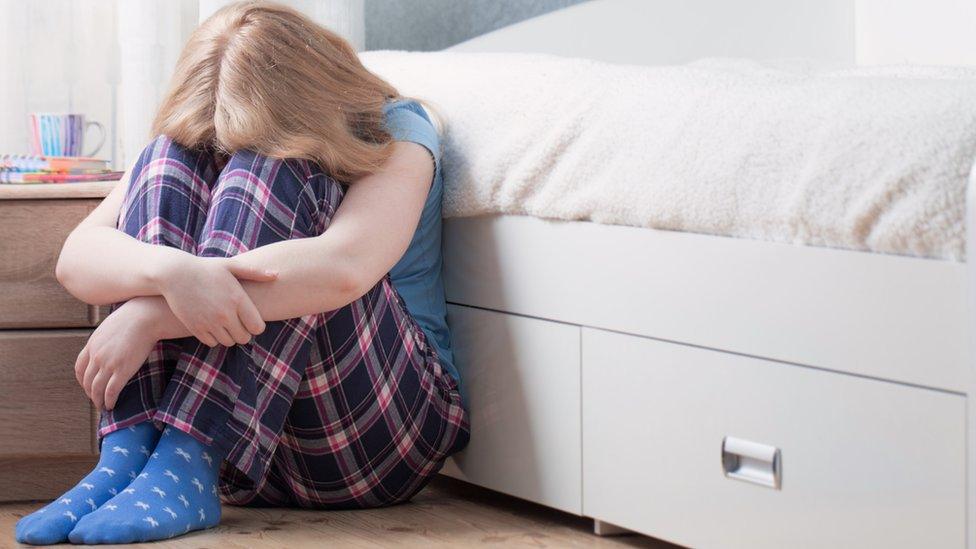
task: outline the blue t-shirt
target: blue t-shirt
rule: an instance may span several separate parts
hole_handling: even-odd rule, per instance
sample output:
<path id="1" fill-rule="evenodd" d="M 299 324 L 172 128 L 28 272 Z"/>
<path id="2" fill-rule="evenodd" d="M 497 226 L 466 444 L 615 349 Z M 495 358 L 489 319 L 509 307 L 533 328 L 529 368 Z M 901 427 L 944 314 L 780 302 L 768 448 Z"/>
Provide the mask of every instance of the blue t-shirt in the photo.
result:
<path id="1" fill-rule="evenodd" d="M 403 256 L 390 272 L 391 280 L 403 299 L 408 310 L 426 334 L 428 339 L 436 348 L 443 366 L 461 386 L 460 376 L 454 364 L 450 332 L 447 323 L 446 299 L 441 271 L 442 267 L 441 241 L 443 184 L 440 165 L 441 154 L 438 135 L 428 116 L 419 103 L 410 99 L 388 102 L 384 109 L 386 128 L 394 140 L 414 142 L 428 149 L 433 157 L 435 165 L 434 176 L 417 228 L 409 245 Z"/>

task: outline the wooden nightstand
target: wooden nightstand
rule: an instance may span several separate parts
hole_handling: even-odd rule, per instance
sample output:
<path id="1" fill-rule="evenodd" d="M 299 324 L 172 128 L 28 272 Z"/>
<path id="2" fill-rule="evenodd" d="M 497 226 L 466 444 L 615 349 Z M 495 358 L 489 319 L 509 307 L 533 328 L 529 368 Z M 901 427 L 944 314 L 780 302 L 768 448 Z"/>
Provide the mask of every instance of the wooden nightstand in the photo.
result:
<path id="1" fill-rule="evenodd" d="M 108 310 L 87 305 L 73 298 L 55 281 L 54 268 L 62 243 L 68 234 L 118 182 L 77 184 L 0 185 L 0 501 L 52 498 L 64 491 L 86 473 L 97 460 L 97 445 L 94 428 L 97 417 L 92 406 L 74 378 L 74 361 L 90 333 Z"/>

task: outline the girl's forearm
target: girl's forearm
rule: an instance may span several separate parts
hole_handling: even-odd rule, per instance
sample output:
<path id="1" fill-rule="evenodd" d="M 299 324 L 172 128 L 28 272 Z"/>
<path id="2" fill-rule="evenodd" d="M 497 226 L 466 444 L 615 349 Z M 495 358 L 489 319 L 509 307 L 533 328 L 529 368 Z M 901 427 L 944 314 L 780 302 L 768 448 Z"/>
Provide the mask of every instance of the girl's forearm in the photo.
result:
<path id="1" fill-rule="evenodd" d="M 277 279 L 271 282 L 256 282 L 242 281 L 242 285 L 265 321 L 288 319 L 331 311 L 346 305 L 359 297 L 373 285 L 359 273 L 354 277 L 349 266 L 352 261 L 344 260 L 345 254 L 329 251 L 335 245 L 329 240 L 322 238 L 307 238 L 280 242 L 261 247 L 228 259 L 239 264 L 274 268 L 278 273 Z M 181 338 L 192 335 L 176 316 L 165 299 L 160 296 L 151 295 L 131 299 L 123 306 L 139 308 L 142 314 L 151 315 L 148 324 L 152 326 L 157 340 Z"/>
<path id="2" fill-rule="evenodd" d="M 165 299 L 159 296 L 136 297 L 126 302 L 119 310 L 126 308 L 137 308 L 137 314 L 146 316 L 147 321 L 146 325 L 151 327 L 152 335 L 157 341 L 187 337 L 192 334 L 177 318 L 168 305 Z"/>
<path id="3" fill-rule="evenodd" d="M 102 305 L 120 302 L 139 296 L 160 295 L 159 280 L 160 273 L 177 255 L 186 253 L 176 249 L 143 243 L 112 227 L 88 225 L 81 226 L 69 235 L 64 245 L 56 267 L 57 280 L 75 297 L 89 304 Z"/>
<path id="4" fill-rule="evenodd" d="M 228 259 L 238 264 L 275 270 L 279 276 L 272 282 L 240 281 L 264 320 L 279 320 L 326 312 L 342 307 L 365 293 L 376 282 L 364 280 L 362 272 L 353 272 L 352 262 L 332 238 L 317 237 L 284 241 L 261 247 Z M 57 278 L 72 295 L 90 304 L 111 304 L 138 297 L 161 296 L 167 269 L 178 268 L 179 262 L 187 259 L 189 254 L 173 248 L 143 243 L 113 228 L 89 226 L 78 228 L 66 241 L 57 266 Z M 189 333 L 182 333 L 171 337 L 183 337 Z"/>
<path id="5" fill-rule="evenodd" d="M 243 286 L 265 321 L 281 320 L 332 311 L 348 304 L 363 295 L 376 281 L 366 273 L 354 271 L 357 265 L 351 257 L 340 249 L 337 240 L 324 236 L 284 241 L 257 248 L 234 257 L 229 261 L 275 270 L 278 274 L 276 280 L 269 282 L 242 281 Z"/>

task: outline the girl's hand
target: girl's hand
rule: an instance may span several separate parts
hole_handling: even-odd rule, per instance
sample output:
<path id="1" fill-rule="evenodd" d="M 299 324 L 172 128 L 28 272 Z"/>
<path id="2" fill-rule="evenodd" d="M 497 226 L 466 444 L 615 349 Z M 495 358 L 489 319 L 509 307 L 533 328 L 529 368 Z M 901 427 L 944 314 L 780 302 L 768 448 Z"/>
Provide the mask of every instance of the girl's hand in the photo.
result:
<path id="1" fill-rule="evenodd" d="M 74 370 L 76 378 L 97 409 L 113 410 L 121 390 L 143 364 L 159 339 L 155 330 L 156 324 L 151 299 L 135 297 L 110 314 L 93 333 L 77 358 Z"/>
<path id="2" fill-rule="evenodd" d="M 276 272 L 247 265 L 232 258 L 220 258 L 200 257 L 181 253 L 170 256 L 161 267 L 158 279 L 159 289 L 173 313 L 194 336 L 203 343 L 212 347 L 218 344 L 229 346 L 248 343 L 253 335 L 258 335 L 264 331 L 265 325 L 258 310 L 238 280 L 269 282 L 277 278 Z"/>

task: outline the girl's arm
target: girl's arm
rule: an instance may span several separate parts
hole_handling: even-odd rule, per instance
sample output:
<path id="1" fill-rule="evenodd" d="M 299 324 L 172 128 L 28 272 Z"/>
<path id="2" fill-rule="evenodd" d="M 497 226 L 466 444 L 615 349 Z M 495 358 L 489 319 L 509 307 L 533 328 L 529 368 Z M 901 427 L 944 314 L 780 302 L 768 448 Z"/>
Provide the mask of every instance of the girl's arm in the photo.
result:
<path id="1" fill-rule="evenodd" d="M 280 320 L 335 310 L 362 296 L 390 271 L 406 250 L 416 229 L 433 176 L 433 166 L 430 155 L 424 147 L 411 142 L 395 142 L 393 153 L 380 170 L 351 184 L 326 232 L 315 237 L 282 241 L 251 250 L 225 260 L 235 269 L 246 270 L 273 269 L 277 274 L 276 280 L 268 282 L 243 281 L 243 287 L 265 321 Z M 156 299 L 156 313 L 166 339 L 188 335 L 185 330 L 181 331 L 165 301 Z"/>
<path id="2" fill-rule="evenodd" d="M 244 295 L 223 296 L 220 277 L 213 272 L 218 265 L 244 281 L 243 287 L 265 320 L 277 320 L 334 310 L 360 297 L 388 272 L 405 251 L 416 228 L 433 174 L 433 167 L 428 150 L 412 142 L 394 142 L 392 155 L 380 170 L 351 184 L 327 231 L 318 237 L 290 240 L 264 246 L 227 259 L 200 258 L 177 249 L 140 242 L 115 228 L 127 178 L 68 236 L 56 269 L 58 279 L 75 297 L 92 304 L 110 304 L 141 296 L 163 295 L 171 305 L 198 287 L 203 291 L 191 301 L 224 311 L 230 305 L 217 300 L 240 301 Z M 202 306 L 184 313 L 174 306 L 174 311 L 181 320 L 207 313 Z"/>
<path id="3" fill-rule="evenodd" d="M 177 291 L 174 284 L 184 281 L 178 275 L 185 274 L 191 263 L 204 264 L 204 262 L 188 262 L 196 256 L 172 247 L 153 245 L 138 240 L 116 228 L 132 168 L 130 167 L 112 191 L 68 236 L 61 250 L 55 273 L 58 280 L 76 298 L 93 305 L 104 305 L 116 303 L 140 296 L 163 295 Z M 237 278 L 252 280 L 269 280 L 274 278 L 270 273 L 239 268 L 234 274 Z M 188 274 L 199 275 L 203 273 L 194 272 Z"/>
<path id="4" fill-rule="evenodd" d="M 116 225 L 132 168 L 130 167 L 112 191 L 68 236 L 63 246 L 56 268 L 56 278 L 72 295 L 89 304 L 104 305 L 119 302 L 136 296 L 160 294 L 156 281 L 159 266 L 165 263 L 180 251 L 174 249 L 145 244 L 116 229 Z"/>
<path id="5" fill-rule="evenodd" d="M 335 310 L 362 296 L 390 271 L 406 250 L 416 230 L 433 177 L 433 163 L 427 149 L 414 142 L 394 142 L 392 155 L 377 172 L 352 182 L 326 232 L 316 237 L 282 241 L 257 248 L 228 259 L 235 266 L 247 269 L 272 268 L 279 274 L 274 281 L 263 283 L 243 282 L 244 287 L 266 321 L 278 320 Z"/>
<path id="6" fill-rule="evenodd" d="M 56 278 L 75 297 L 90 304 L 103 305 L 124 301 L 135 297 L 161 295 L 169 300 L 177 316 L 195 337 L 207 345 L 246 343 L 252 335 L 263 332 L 264 324 L 258 311 L 247 297 L 238 279 L 273 280 L 276 274 L 266 270 L 255 270 L 197 257 L 175 248 L 144 243 L 117 229 L 116 225 L 132 170 L 131 166 L 110 194 L 70 233 L 63 246 L 56 268 Z"/>
<path id="7" fill-rule="evenodd" d="M 424 147 L 410 142 L 395 142 L 392 156 L 378 172 L 354 182 L 349 188 L 326 232 L 316 237 L 278 242 L 218 261 L 225 262 L 234 269 L 254 270 L 275 269 L 278 278 L 268 282 L 243 282 L 244 290 L 265 320 L 279 320 L 330 311 L 346 305 L 360 297 L 386 275 L 404 253 L 416 229 L 433 176 L 431 157 Z M 96 406 L 111 409 L 121 389 L 141 365 L 153 343 L 159 340 L 183 337 L 194 334 L 172 308 L 168 299 L 149 296 L 131 299 L 111 315 L 94 333 L 75 365 L 75 374 Z M 182 261 L 206 261 L 210 259 L 190 256 Z"/>

